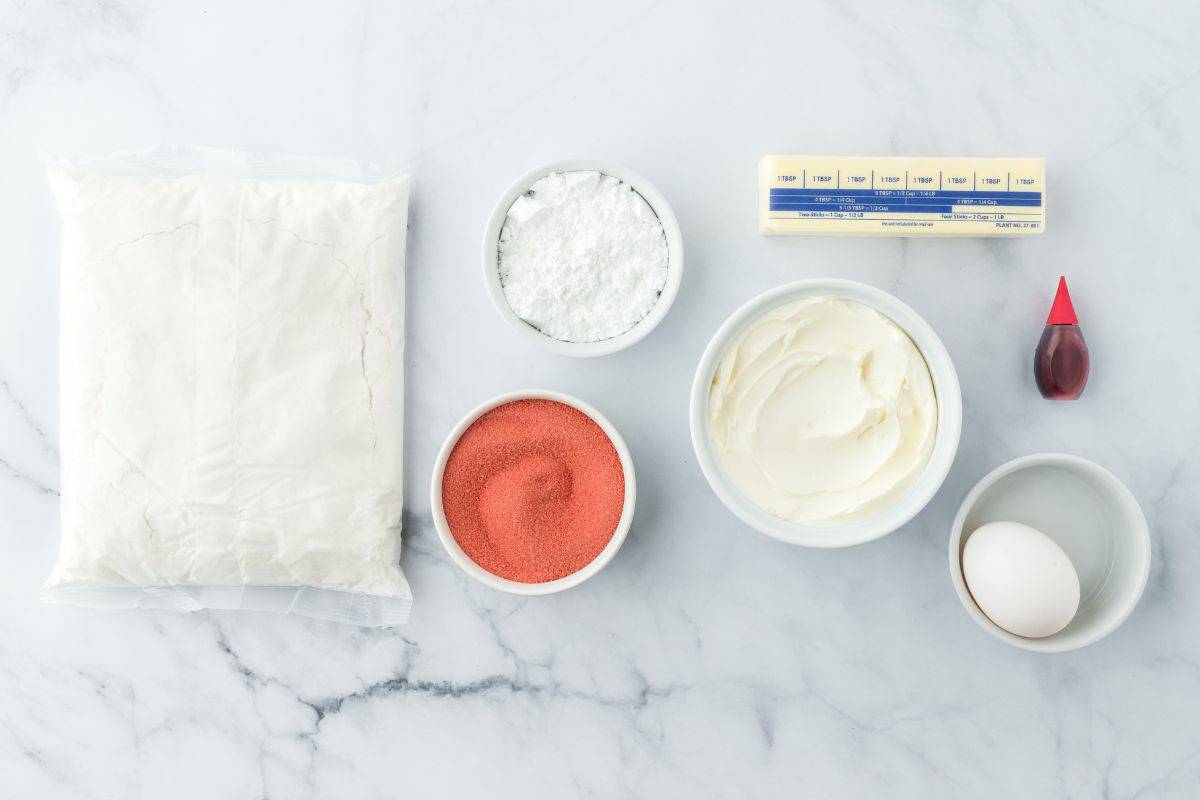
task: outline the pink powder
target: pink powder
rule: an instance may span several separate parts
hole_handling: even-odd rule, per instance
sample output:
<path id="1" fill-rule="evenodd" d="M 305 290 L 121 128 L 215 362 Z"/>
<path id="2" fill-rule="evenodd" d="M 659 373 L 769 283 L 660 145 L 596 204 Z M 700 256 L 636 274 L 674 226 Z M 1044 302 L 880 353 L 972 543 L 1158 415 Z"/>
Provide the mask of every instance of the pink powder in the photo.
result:
<path id="1" fill-rule="evenodd" d="M 624 505 L 624 476 L 619 457 L 610 439 L 590 417 L 571 406 L 552 400 L 532 399 L 509 402 L 483 414 L 463 433 L 448 458 L 442 482 L 442 504 L 451 533 L 464 552 L 485 570 L 504 578 L 523 583 L 542 583 L 570 575 L 592 562 L 614 536 Z"/>

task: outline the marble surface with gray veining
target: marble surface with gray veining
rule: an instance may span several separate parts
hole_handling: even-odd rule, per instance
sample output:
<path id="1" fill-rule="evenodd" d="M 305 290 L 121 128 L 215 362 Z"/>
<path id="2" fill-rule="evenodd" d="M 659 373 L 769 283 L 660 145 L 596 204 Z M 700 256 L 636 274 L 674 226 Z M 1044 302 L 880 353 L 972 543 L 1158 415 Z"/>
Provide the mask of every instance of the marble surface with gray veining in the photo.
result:
<path id="1" fill-rule="evenodd" d="M 1194 2 L 763 2 L 713 12 L 690 2 L 151 2 L 147 0 L 3 0 L 0 12 L 0 794 L 12 798 L 771 797 L 1174 798 L 1200 795 L 1200 368 L 1200 268 L 1200 10 Z M 102 612 L 40 605 L 38 591 L 57 553 L 57 216 L 38 154 L 82 154 L 175 142 L 340 156 L 391 163 L 415 175 L 408 272 L 405 567 L 417 600 L 408 626 L 376 632 L 265 614 Z M 861 279 L 895 293 L 925 316 L 946 342 L 962 379 L 965 416 L 960 454 L 940 494 L 909 526 L 875 543 L 837 552 L 792 548 L 746 529 L 711 494 L 693 459 L 685 414 L 691 373 L 708 338 L 727 314 L 758 291 L 815 275 Z M 516 599 L 473 585 L 445 556 L 431 531 L 427 487 L 437 444 L 463 412 L 494 393 L 533 385 L 567 391 L 592 402 L 623 431 L 639 470 L 639 506 L 632 534 L 614 562 L 588 585 L 553 598 Z M 494 199 L 525 170 L 562 157 L 609 158 L 645 173 L 672 202 L 684 232 L 687 265 L 678 302 L 660 328 L 630 351 L 600 360 L 570 361 L 531 349 L 494 314 L 479 277 L 479 236 Z M 963 612 L 946 571 L 951 517 L 971 484 L 1001 461 L 1035 451 L 1067 451 L 1095 459 L 1129 483 L 1153 527 L 1154 562 L 1146 596 L 1125 625 L 1099 644 L 1058 657 L 1019 652 L 988 636 Z M 756 234 L 755 163 L 766 152 L 1046 156 L 1050 215 L 1045 236 L 1020 240 L 768 239 Z M 1043 402 L 1033 385 L 1030 359 L 1059 273 L 1067 273 L 1095 366 L 1086 395 L 1076 404 Z"/>

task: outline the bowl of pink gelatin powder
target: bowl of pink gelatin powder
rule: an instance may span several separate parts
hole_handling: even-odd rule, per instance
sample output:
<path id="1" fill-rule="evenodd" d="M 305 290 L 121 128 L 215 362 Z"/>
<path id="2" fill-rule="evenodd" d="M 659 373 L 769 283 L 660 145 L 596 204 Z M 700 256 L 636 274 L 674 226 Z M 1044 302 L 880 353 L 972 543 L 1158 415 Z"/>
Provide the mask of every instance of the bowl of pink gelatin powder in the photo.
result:
<path id="1" fill-rule="evenodd" d="M 637 494 L 632 461 L 624 441 L 611 423 L 590 405 L 567 395 L 541 389 L 504 394 L 480 405 L 464 417 L 448 435 L 435 463 L 431 488 L 432 516 L 440 541 L 454 562 L 474 579 L 490 587 L 515 594 L 536 595 L 555 593 L 579 585 L 605 567 L 622 545 L 631 523 Z"/>

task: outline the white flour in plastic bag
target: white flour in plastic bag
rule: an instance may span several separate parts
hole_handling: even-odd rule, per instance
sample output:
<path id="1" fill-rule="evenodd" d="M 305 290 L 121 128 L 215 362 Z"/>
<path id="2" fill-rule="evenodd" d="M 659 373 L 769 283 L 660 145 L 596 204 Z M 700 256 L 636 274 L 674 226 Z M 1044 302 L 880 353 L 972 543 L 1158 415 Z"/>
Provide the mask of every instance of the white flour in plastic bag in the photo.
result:
<path id="1" fill-rule="evenodd" d="M 406 176 L 364 182 L 370 175 L 343 162 L 193 150 L 133 154 L 85 166 L 53 166 L 49 171 L 64 219 L 61 276 L 61 551 L 45 593 L 50 600 L 105 607 L 230 608 L 269 609 L 364 625 L 395 625 L 406 619 L 412 596 L 399 566 L 402 477 L 404 262 L 409 184 Z"/>

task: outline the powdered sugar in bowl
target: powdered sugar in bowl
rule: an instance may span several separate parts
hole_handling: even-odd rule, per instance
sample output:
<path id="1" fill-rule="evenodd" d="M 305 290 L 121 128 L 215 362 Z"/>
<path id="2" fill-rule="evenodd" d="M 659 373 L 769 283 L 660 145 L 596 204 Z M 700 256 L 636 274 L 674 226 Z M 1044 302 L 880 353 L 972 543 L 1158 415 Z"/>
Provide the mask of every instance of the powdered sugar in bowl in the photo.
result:
<path id="1" fill-rule="evenodd" d="M 523 176 L 499 199 L 483 235 L 482 256 L 485 284 L 500 315 L 523 337 L 557 354 L 580 357 L 600 356 L 623 350 L 643 338 L 665 317 L 679 289 L 683 260 L 682 237 L 676 218 L 662 194 L 642 176 L 618 164 L 588 160 L 570 160 L 547 165 Z"/>

